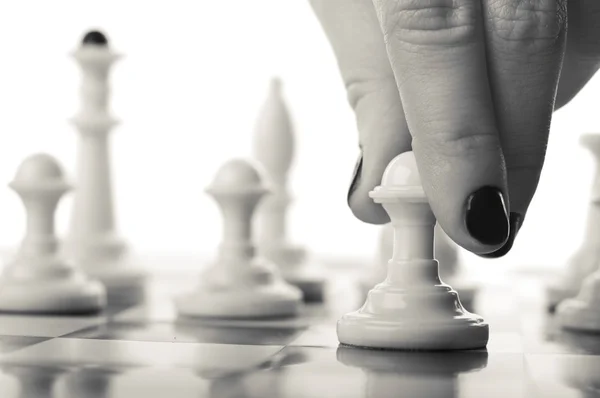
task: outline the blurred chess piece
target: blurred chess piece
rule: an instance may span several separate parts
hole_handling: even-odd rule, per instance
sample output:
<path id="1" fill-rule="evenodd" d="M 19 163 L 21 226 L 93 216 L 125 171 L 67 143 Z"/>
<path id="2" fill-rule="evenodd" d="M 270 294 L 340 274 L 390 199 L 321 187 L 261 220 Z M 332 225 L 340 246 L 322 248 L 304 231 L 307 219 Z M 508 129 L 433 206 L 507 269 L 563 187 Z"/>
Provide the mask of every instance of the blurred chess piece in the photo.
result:
<path id="1" fill-rule="evenodd" d="M 359 347 L 389 349 L 430 350 L 456 350 L 482 348 L 486 346 L 489 336 L 489 328 L 481 317 L 464 309 L 457 292 L 439 278 L 438 263 L 434 258 L 434 229 L 436 221 L 423 190 L 413 152 L 406 152 L 394 158 L 386 168 L 381 184 L 369 194 L 377 203 L 381 203 L 388 214 L 394 229 L 394 243 L 392 259 L 388 262 L 387 278 L 369 292 L 365 304 L 357 311 L 346 314 L 338 321 L 337 333 L 340 343 Z"/>
<path id="2" fill-rule="evenodd" d="M 263 200 L 257 212 L 256 224 L 258 235 L 258 246 L 260 254 L 274 262 L 279 268 L 285 280 L 301 289 L 303 293 L 304 300 L 310 302 L 318 302 L 323 300 L 325 281 L 322 269 L 317 266 L 308 258 L 305 249 L 291 244 L 288 240 L 287 222 L 288 210 L 292 200 L 288 186 L 290 169 L 294 158 L 295 146 L 295 140 L 294 133 L 288 110 L 282 95 L 282 82 L 278 79 L 273 79 L 270 84 L 270 88 L 267 99 L 262 108 L 258 118 L 254 136 L 254 156 L 264 167 L 273 186 L 273 193 Z"/>
<path id="3" fill-rule="evenodd" d="M 123 371 L 118 369 L 86 368 L 80 368 L 65 375 L 61 380 L 61 384 L 62 390 L 60 396 L 62 398 L 109 398 L 112 396 L 111 389 L 111 381 L 123 374 Z"/>
<path id="4" fill-rule="evenodd" d="M 270 262 L 255 255 L 256 250 L 252 238 L 252 219 L 256 207 L 268 190 L 267 186 L 258 168 L 251 162 L 241 159 L 234 159 L 226 163 L 219 170 L 207 192 L 215 199 L 221 210 L 223 218 L 223 237 L 216 263 L 203 274 L 200 283 L 193 292 L 180 296 L 175 300 L 179 314 L 183 316 L 221 318 L 258 318 L 288 316 L 298 314 L 302 296 L 301 291 L 285 282 L 281 277 L 277 268 Z"/>
<path id="5" fill-rule="evenodd" d="M 56 235 L 54 218 L 57 206 L 61 198 L 71 187 L 65 180 L 62 168 L 54 158 L 46 154 L 36 154 L 25 159 L 20 166 L 10 186 L 21 198 L 27 214 L 27 224 L 26 233 L 14 262 L 5 269 L 0 280 L 0 311 L 31 313 L 72 314 L 98 312 L 106 306 L 106 295 L 104 287 L 97 281 L 88 279 L 81 271 L 63 260 L 59 251 L 59 241 Z"/>
<path id="6" fill-rule="evenodd" d="M 55 387 L 60 377 L 67 371 L 59 367 L 53 368 L 6 364 L 2 366 L 2 371 L 18 379 L 19 385 L 19 394 L 13 397 L 17 398 L 52 398 L 56 397 L 55 392 Z"/>
<path id="7" fill-rule="evenodd" d="M 432 397 L 457 398 L 462 396 L 459 381 L 460 376 L 467 373 L 480 371 L 487 366 L 488 354 L 486 350 L 441 352 L 427 352 L 364 350 L 353 347 L 340 346 L 337 350 L 337 360 L 346 366 L 361 368 L 367 375 L 366 389 L 364 396 L 371 398 L 390 397 L 400 393 L 404 397 Z"/>
<path id="8" fill-rule="evenodd" d="M 91 31 L 86 34 L 80 47 L 72 54 L 82 72 L 81 97 L 81 110 L 72 120 L 79 133 L 77 161 L 76 189 L 74 198 L 68 242 L 68 251 L 73 260 L 84 269 L 87 274 L 102 281 L 107 289 L 110 301 L 126 301 L 137 302 L 143 295 L 143 286 L 146 275 L 141 269 L 131 264 L 126 243 L 117 233 L 114 211 L 110 161 L 109 137 L 112 129 L 119 122 L 110 114 L 109 105 L 110 91 L 109 78 L 112 66 L 122 56 L 111 49 L 105 35 L 97 31 Z"/>
<path id="9" fill-rule="evenodd" d="M 549 311 L 553 311 L 558 304 L 565 299 L 573 297 L 579 292 L 584 279 L 598 268 L 600 261 L 600 134 L 584 134 L 581 138 L 581 145 L 588 149 L 593 156 L 596 168 L 587 218 L 587 228 L 584 237 L 584 241 L 579 249 L 573 255 L 569 260 L 566 268 L 563 274 L 547 287 L 547 307 Z"/>
<path id="10" fill-rule="evenodd" d="M 556 317 L 558 324 L 565 328 L 590 332 L 600 333 L 600 268 L 585 278 L 582 284 L 580 292 L 574 298 L 568 298 L 559 303 L 556 309 Z"/>

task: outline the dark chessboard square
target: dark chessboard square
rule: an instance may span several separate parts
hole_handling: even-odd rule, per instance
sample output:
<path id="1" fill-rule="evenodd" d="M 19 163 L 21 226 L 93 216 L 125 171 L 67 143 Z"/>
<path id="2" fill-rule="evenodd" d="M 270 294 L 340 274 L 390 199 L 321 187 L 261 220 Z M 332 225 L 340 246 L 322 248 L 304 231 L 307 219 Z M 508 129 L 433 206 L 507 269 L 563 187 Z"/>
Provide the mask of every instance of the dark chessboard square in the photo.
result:
<path id="1" fill-rule="evenodd" d="M 42 337 L 20 336 L 0 335 L 0 353 L 8 353 L 14 351 L 45 341 L 49 339 L 48 337 Z"/>

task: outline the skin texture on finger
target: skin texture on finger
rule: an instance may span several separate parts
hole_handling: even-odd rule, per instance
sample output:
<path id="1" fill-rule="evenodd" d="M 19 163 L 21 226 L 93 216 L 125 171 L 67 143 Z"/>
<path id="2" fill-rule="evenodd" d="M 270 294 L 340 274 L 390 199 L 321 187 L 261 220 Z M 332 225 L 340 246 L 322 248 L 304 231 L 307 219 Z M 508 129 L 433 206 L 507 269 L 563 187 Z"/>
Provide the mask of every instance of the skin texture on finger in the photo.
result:
<path id="1" fill-rule="evenodd" d="M 481 2 L 477 0 L 373 0 L 384 36 L 389 57 L 406 114 L 407 123 L 413 138 L 412 144 L 425 190 L 433 210 L 444 231 L 457 243 L 466 249 L 476 253 L 489 253 L 501 247 L 508 237 L 508 216 L 503 204 L 507 202 L 506 175 L 487 76 L 484 42 Z M 476 200 L 472 200 L 476 191 Z"/>
<path id="2" fill-rule="evenodd" d="M 312 0 L 311 4 L 326 34 L 335 54 L 347 92 L 349 102 L 355 112 L 361 152 L 355 175 L 349 189 L 348 202 L 352 211 L 357 218 L 368 223 L 381 224 L 390 221 L 380 204 L 375 204 L 367 194 L 379 185 L 386 166 L 399 153 L 410 150 L 410 138 L 395 80 L 388 58 L 382 33 L 371 0 Z"/>
<path id="3" fill-rule="evenodd" d="M 509 251 L 537 187 L 545 156 L 555 99 L 565 47 L 566 29 L 566 0 L 487 0 L 483 2 L 488 72 L 497 123 L 506 164 L 510 200 L 509 207 L 511 214 L 511 235 L 505 246 L 492 256 L 499 257 Z"/>

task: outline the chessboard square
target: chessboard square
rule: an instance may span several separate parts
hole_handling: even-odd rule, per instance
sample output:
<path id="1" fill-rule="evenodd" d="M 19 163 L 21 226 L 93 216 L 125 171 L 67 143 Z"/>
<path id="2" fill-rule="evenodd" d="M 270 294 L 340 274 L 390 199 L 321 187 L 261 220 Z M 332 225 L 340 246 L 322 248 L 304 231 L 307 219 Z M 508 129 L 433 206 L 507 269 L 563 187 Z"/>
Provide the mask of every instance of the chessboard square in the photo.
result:
<path id="1" fill-rule="evenodd" d="M 499 333 L 491 332 L 488 343 L 486 348 L 487 348 L 488 353 L 492 354 L 501 353 L 523 353 L 523 339 L 521 335 L 517 333 Z"/>
<path id="2" fill-rule="evenodd" d="M 486 364 L 483 368 L 470 372 L 461 373 L 457 375 L 458 381 L 457 385 L 458 394 L 461 398 L 472 397 L 503 398 L 507 397 L 516 398 L 520 398 L 531 397 L 532 387 L 528 376 L 526 372 L 522 353 L 498 353 L 490 352 Z"/>
<path id="3" fill-rule="evenodd" d="M 92 366 L 106 368 L 147 367 L 170 368 L 185 368 L 192 369 L 205 375 L 218 375 L 224 373 L 240 371 L 260 365 L 281 350 L 284 346 L 254 346 L 190 343 L 177 344 L 162 342 L 119 341 L 69 338 L 60 338 L 46 341 L 41 343 L 6 355 L 0 358 L 0 362 L 4 364 L 15 364 L 27 366 L 68 367 Z"/>
<path id="4" fill-rule="evenodd" d="M 189 322 L 160 323 L 112 322 L 72 333 L 63 337 L 110 340 L 137 341 L 183 343 L 205 343 L 251 345 L 286 345 L 303 331 L 296 329 L 289 329 L 246 327 L 233 327 L 211 326 L 198 321 L 187 321 Z"/>
<path id="5" fill-rule="evenodd" d="M 71 316 L 51 316 L 7 315 L 0 315 L 0 335 L 26 336 L 35 337 L 58 337 L 79 330 L 105 322 L 104 316 L 83 316 L 79 317 Z"/>
<path id="6" fill-rule="evenodd" d="M 326 323 L 331 321 L 332 317 L 327 306 L 320 304 L 303 305 L 298 316 L 284 317 L 245 319 L 207 318 L 178 316 L 173 305 L 170 301 L 152 302 L 137 306 L 131 308 L 122 312 L 113 318 L 115 322 L 136 323 L 174 322 L 189 323 L 195 323 L 219 327 L 255 328 L 272 329 L 304 329 L 315 323 Z"/>
<path id="7" fill-rule="evenodd" d="M 12 352 L 20 349 L 40 343 L 49 339 L 49 337 L 42 337 L 20 336 L 0 335 L 0 354 Z"/>
<path id="8" fill-rule="evenodd" d="M 339 341 L 337 335 L 336 326 L 335 322 L 330 322 L 329 324 L 315 325 L 311 327 L 290 343 L 289 346 L 318 347 L 335 348 L 339 346 Z"/>
<path id="9" fill-rule="evenodd" d="M 551 354 L 536 354 L 527 356 L 526 363 L 529 373 L 539 392 L 540 396 L 549 397 L 572 398 L 586 396 L 597 396 L 598 388 L 600 381 L 600 357 L 587 355 Z"/>
<path id="10" fill-rule="evenodd" d="M 215 382 L 210 379 L 204 379 L 192 370 L 182 369 L 142 368 L 130 368 L 106 371 L 98 368 L 80 368 L 64 376 L 56 384 L 55 391 L 60 392 L 61 397 L 141 397 L 151 398 L 158 397 L 194 398 L 210 396 L 211 387 Z M 233 394 L 229 396 L 237 396 Z"/>

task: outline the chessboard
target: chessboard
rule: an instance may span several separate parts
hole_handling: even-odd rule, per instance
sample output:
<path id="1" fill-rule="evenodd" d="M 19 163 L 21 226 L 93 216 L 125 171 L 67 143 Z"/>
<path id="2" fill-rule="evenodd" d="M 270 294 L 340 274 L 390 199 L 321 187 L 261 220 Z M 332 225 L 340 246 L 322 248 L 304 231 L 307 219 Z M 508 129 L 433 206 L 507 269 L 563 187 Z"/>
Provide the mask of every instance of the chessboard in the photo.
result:
<path id="1" fill-rule="evenodd" d="M 450 352 L 417 352 L 374 350 L 339 346 L 336 334 L 336 321 L 343 314 L 360 306 L 364 299 L 355 284 L 360 273 L 353 267 L 328 267 L 327 293 L 323 304 L 307 304 L 298 317 L 256 320 L 206 320 L 178 318 L 172 300 L 173 296 L 193 287 L 199 274 L 186 271 L 156 272 L 149 278 L 144 301 L 137 304 L 112 303 L 104 313 L 95 316 L 0 315 L 0 396 L 4 398 L 29 397 L 261 397 L 511 397 L 600 397 L 600 336 L 568 332 L 555 327 L 551 314 L 545 311 L 543 288 L 547 279 L 544 275 L 498 269 L 485 273 L 473 309 L 491 325 L 488 349 Z"/>

